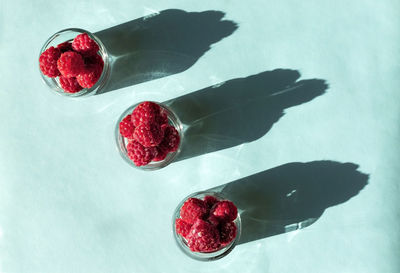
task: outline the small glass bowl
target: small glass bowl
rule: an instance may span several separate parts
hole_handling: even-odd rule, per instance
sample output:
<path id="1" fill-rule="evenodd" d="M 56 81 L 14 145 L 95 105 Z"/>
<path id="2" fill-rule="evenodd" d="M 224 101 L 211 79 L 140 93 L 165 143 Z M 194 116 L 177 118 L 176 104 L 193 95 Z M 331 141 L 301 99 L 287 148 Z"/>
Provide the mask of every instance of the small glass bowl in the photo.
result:
<path id="1" fill-rule="evenodd" d="M 211 261 L 219 259 L 225 256 L 231 252 L 239 240 L 241 233 L 241 220 L 239 210 L 237 217 L 233 222 L 235 223 L 237 229 L 237 233 L 235 239 L 227 245 L 218 250 L 214 252 L 203 253 L 201 252 L 195 252 L 191 251 L 187 244 L 186 239 L 176 232 L 175 223 L 176 219 L 180 218 L 180 212 L 181 208 L 187 199 L 192 198 L 204 199 L 204 197 L 208 195 L 213 196 L 220 201 L 224 200 L 228 200 L 221 193 L 212 191 L 200 191 L 192 194 L 184 198 L 179 204 L 175 210 L 172 220 L 173 235 L 178 246 L 186 255 L 194 259 L 201 261 Z"/>
<path id="2" fill-rule="evenodd" d="M 43 74 L 39 67 L 39 71 L 44 82 L 53 90 L 58 94 L 69 97 L 76 97 L 85 96 L 91 94 L 95 94 L 105 86 L 109 79 L 110 73 L 110 59 L 107 51 L 103 43 L 94 35 L 88 31 L 82 29 L 76 28 L 68 28 L 70 29 L 65 29 L 58 32 L 53 35 L 46 41 L 41 50 L 39 56 L 40 57 L 43 52 L 52 46 L 56 48 L 60 44 L 67 41 L 72 42 L 75 37 L 80 34 L 85 33 L 98 44 L 99 48 L 98 54 L 102 57 L 104 64 L 103 70 L 101 76 L 93 87 L 89 88 L 85 88 L 78 92 L 74 93 L 70 93 L 66 92 L 61 88 L 58 77 L 54 78 L 51 78 Z"/>
<path id="3" fill-rule="evenodd" d="M 125 161 L 132 166 L 139 169 L 144 170 L 156 170 L 165 167 L 171 163 L 176 157 L 179 153 L 181 149 L 183 141 L 183 126 L 181 122 L 174 112 L 165 105 L 164 104 L 152 101 L 154 103 L 158 104 L 167 114 L 169 124 L 175 127 L 179 134 L 180 140 L 179 146 L 177 150 L 173 152 L 168 153 L 165 159 L 160 161 L 152 161 L 148 164 L 143 166 L 136 166 L 132 160 L 128 156 L 126 147 L 128 143 L 128 139 L 122 136 L 119 131 L 119 124 L 127 115 L 132 113 L 135 108 L 140 104 L 144 102 L 144 101 L 136 104 L 130 107 L 125 111 L 121 115 L 118 120 L 115 127 L 115 135 L 117 147 L 120 154 Z"/>

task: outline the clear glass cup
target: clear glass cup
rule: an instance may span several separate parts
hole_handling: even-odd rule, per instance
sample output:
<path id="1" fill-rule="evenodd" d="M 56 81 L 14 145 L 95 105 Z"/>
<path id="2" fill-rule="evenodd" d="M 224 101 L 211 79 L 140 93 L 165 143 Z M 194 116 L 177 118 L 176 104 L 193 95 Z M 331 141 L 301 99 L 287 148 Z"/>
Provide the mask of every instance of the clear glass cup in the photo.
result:
<path id="1" fill-rule="evenodd" d="M 222 247 L 216 251 L 204 253 L 200 252 L 195 252 L 191 251 L 187 244 L 187 242 L 185 238 L 176 232 L 175 223 L 176 219 L 180 218 L 180 212 L 181 208 L 187 199 L 192 198 L 204 199 L 204 197 L 208 195 L 216 197 L 220 201 L 228 199 L 223 196 L 220 192 L 210 191 L 200 191 L 192 194 L 184 198 L 179 204 L 175 210 L 172 220 L 173 235 L 178 246 L 186 255 L 194 259 L 201 261 L 211 261 L 219 259 L 225 256 L 231 252 L 239 240 L 241 233 L 241 221 L 239 208 L 237 218 L 233 221 L 235 224 L 237 229 L 237 233 L 235 239 L 227 245 Z"/>
<path id="2" fill-rule="evenodd" d="M 160 161 L 152 161 L 148 164 L 143 166 L 136 166 L 132 160 L 128 157 L 127 152 L 127 145 L 129 140 L 121 135 L 119 131 L 119 123 L 138 106 L 141 102 L 131 106 L 127 110 L 122 113 L 117 122 L 115 128 L 115 137 L 118 150 L 123 159 L 129 164 L 134 167 L 143 170 L 155 170 L 163 168 L 172 163 L 181 150 L 182 144 L 184 140 L 183 130 L 183 126 L 181 122 L 174 112 L 164 104 L 152 101 L 154 103 L 158 104 L 167 114 L 168 119 L 168 123 L 174 127 L 179 132 L 180 141 L 178 149 L 174 152 L 168 153 L 165 159 Z"/>
<path id="3" fill-rule="evenodd" d="M 78 97 L 90 95 L 95 94 L 105 86 L 109 79 L 110 73 L 110 58 L 108 53 L 104 45 L 99 38 L 94 35 L 88 31 L 82 29 L 76 28 L 68 28 L 70 29 L 65 29 L 58 32 L 53 35 L 46 41 L 41 50 L 39 56 L 46 50 L 51 47 L 56 47 L 60 44 L 67 41 L 72 42 L 75 37 L 80 34 L 85 33 L 98 44 L 99 48 L 98 54 L 102 57 L 104 64 L 103 70 L 101 76 L 93 87 L 89 88 L 85 88 L 75 93 L 69 93 L 64 91 L 61 87 L 58 78 L 51 78 L 46 76 L 42 72 L 39 67 L 39 71 L 44 82 L 54 91 L 58 94 L 69 97 Z"/>

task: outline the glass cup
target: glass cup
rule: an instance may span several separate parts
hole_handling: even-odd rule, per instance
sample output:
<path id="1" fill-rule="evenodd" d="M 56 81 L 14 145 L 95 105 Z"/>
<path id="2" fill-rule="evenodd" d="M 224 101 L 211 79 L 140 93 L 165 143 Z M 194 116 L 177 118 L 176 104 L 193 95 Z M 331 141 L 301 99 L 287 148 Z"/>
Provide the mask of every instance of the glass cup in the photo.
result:
<path id="1" fill-rule="evenodd" d="M 64 91 L 61 87 L 58 78 L 52 78 L 45 76 L 39 68 L 39 71 L 44 82 L 54 91 L 58 94 L 69 97 L 79 97 L 94 94 L 101 90 L 105 86 L 109 79 L 110 73 L 110 58 L 108 53 L 103 43 L 94 35 L 88 31 L 82 29 L 74 28 L 65 29 L 58 32 L 53 35 L 46 41 L 41 50 L 39 56 L 46 50 L 50 47 L 56 47 L 60 44 L 67 41 L 72 42 L 75 37 L 80 34 L 85 33 L 98 44 L 99 48 L 98 54 L 102 57 L 104 64 L 103 70 L 101 75 L 95 85 L 90 88 L 85 88 L 75 93 L 69 93 Z"/>
<path id="2" fill-rule="evenodd" d="M 225 256 L 231 252 L 239 240 L 241 233 L 241 220 L 239 210 L 238 211 L 237 217 L 233 222 L 235 223 L 237 230 L 236 237 L 227 245 L 222 247 L 216 251 L 212 252 L 202 253 L 204 252 L 195 252 L 191 251 L 187 244 L 187 240 L 182 236 L 176 232 L 176 228 L 175 223 L 176 219 L 180 218 L 180 212 L 181 208 L 187 199 L 192 198 L 204 199 L 205 196 L 212 196 L 216 198 L 220 201 L 224 200 L 228 200 L 221 193 L 213 191 L 200 191 L 192 194 L 183 199 L 179 204 L 175 210 L 172 221 L 173 235 L 178 246 L 186 255 L 194 259 L 201 261 L 210 261 L 219 259 Z"/>
<path id="3" fill-rule="evenodd" d="M 127 145 L 129 140 L 121 135 L 119 131 L 119 123 L 128 115 L 135 109 L 141 102 L 130 107 L 125 111 L 121 115 L 118 120 L 115 127 L 115 137 L 118 150 L 123 159 L 129 164 L 134 167 L 143 170 L 156 170 L 165 167 L 174 161 L 174 160 L 179 153 L 181 149 L 184 138 L 183 133 L 183 126 L 179 119 L 172 110 L 165 105 L 157 102 L 152 102 L 159 105 L 163 111 L 167 114 L 168 122 L 171 125 L 178 131 L 180 139 L 179 146 L 177 150 L 173 152 L 168 153 L 164 160 L 158 161 L 152 161 L 148 164 L 143 166 L 136 166 L 132 160 L 128 157 L 127 150 Z"/>

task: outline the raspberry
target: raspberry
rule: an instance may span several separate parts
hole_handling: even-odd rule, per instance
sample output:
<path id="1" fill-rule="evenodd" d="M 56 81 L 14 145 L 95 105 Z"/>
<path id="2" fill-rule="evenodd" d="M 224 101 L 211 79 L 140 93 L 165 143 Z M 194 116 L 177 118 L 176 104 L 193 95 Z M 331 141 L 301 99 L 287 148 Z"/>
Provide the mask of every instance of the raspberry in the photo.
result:
<path id="1" fill-rule="evenodd" d="M 199 218 L 203 218 L 207 214 L 208 210 L 206 205 L 204 201 L 196 198 L 188 198 L 190 199 L 186 200 L 182 207 L 180 211 L 180 215 L 182 219 L 186 221 L 187 223 L 192 224 Z"/>
<path id="2" fill-rule="evenodd" d="M 187 237 L 187 243 L 189 247 L 192 251 L 199 252 L 210 252 L 218 250 L 220 246 L 220 240 L 219 233 L 216 227 L 205 221 L 198 218 L 191 228 Z"/>
<path id="3" fill-rule="evenodd" d="M 164 150 L 159 147 L 155 147 L 157 148 L 157 154 L 155 158 L 154 157 L 153 161 L 161 161 L 165 159 L 168 153 L 168 151 Z"/>
<path id="4" fill-rule="evenodd" d="M 160 107 L 160 114 L 157 120 L 157 122 L 161 125 L 168 124 L 168 116 L 166 111 Z"/>
<path id="5" fill-rule="evenodd" d="M 156 154 L 156 150 L 155 147 L 150 147 L 148 148 L 135 141 L 132 141 L 128 143 L 127 147 L 128 157 L 133 161 L 136 166 L 141 166 L 146 165 L 153 159 Z"/>
<path id="6" fill-rule="evenodd" d="M 101 56 L 97 54 L 87 57 L 84 58 L 84 61 L 86 65 L 90 65 L 97 64 L 101 66 L 103 69 L 104 65 L 104 62 Z"/>
<path id="7" fill-rule="evenodd" d="M 80 53 L 84 56 L 90 56 L 94 55 L 98 52 L 99 48 L 99 47 L 95 41 L 91 39 L 87 33 L 83 33 L 76 36 L 72 43 L 72 48 L 76 51 Z"/>
<path id="8" fill-rule="evenodd" d="M 135 128 L 131 120 L 131 116 L 129 113 L 119 124 L 119 130 L 121 135 L 126 138 L 132 139 L 133 137 L 133 133 Z"/>
<path id="9" fill-rule="evenodd" d="M 208 222 L 213 225 L 217 227 L 218 226 L 220 225 L 220 219 L 213 215 L 209 215 L 209 217 L 207 219 Z"/>
<path id="10" fill-rule="evenodd" d="M 192 225 L 179 218 L 175 220 L 175 226 L 177 233 L 184 237 L 186 237 L 188 234 L 192 226 Z"/>
<path id="11" fill-rule="evenodd" d="M 220 221 L 229 222 L 233 221 L 237 216 L 237 209 L 235 205 L 230 201 L 226 200 L 219 202 L 215 204 L 211 210 L 210 214 L 211 214 L 218 218 Z"/>
<path id="12" fill-rule="evenodd" d="M 61 76 L 60 75 L 59 80 L 60 84 L 64 91 L 68 93 L 75 93 L 81 90 L 82 90 L 82 88 L 75 77 L 68 78 Z"/>
<path id="13" fill-rule="evenodd" d="M 91 88 L 97 82 L 100 77 L 102 72 L 102 68 L 101 65 L 97 64 L 92 64 L 94 65 L 87 65 L 83 71 L 78 75 L 77 76 L 78 83 L 83 87 L 86 88 Z"/>
<path id="14" fill-rule="evenodd" d="M 155 123 L 153 124 L 149 124 L 143 123 L 135 127 L 133 138 L 144 146 L 147 147 L 157 146 L 163 139 L 163 131 L 159 125 Z"/>
<path id="15" fill-rule="evenodd" d="M 134 125 L 137 126 L 142 123 L 148 124 L 152 123 L 156 123 L 159 118 L 160 114 L 160 107 L 157 103 L 147 101 L 140 104 L 133 110 L 132 115 L 132 120 Z"/>
<path id="16" fill-rule="evenodd" d="M 61 52 L 62 53 L 69 51 L 72 51 L 72 44 L 70 42 L 66 41 L 66 42 L 59 44 L 57 47 Z"/>
<path id="17" fill-rule="evenodd" d="M 84 70 L 84 62 L 82 56 L 76 52 L 68 51 L 69 52 L 62 53 L 60 57 L 57 62 L 57 67 L 60 72 L 63 76 L 68 78 L 73 77 L 75 77 Z"/>
<path id="18" fill-rule="evenodd" d="M 237 230 L 236 226 L 234 222 L 224 222 L 226 223 L 222 223 L 219 228 L 220 236 L 220 241 L 223 246 L 224 246 L 230 243 L 236 236 Z"/>
<path id="19" fill-rule="evenodd" d="M 204 197 L 204 201 L 207 205 L 209 209 L 211 209 L 215 203 L 216 204 L 218 202 L 219 202 L 217 198 L 213 196 L 208 195 Z"/>
<path id="20" fill-rule="evenodd" d="M 40 55 L 39 59 L 39 63 L 40 69 L 44 75 L 45 75 L 52 78 L 56 77 L 60 75 L 60 72 L 57 67 L 57 61 L 61 54 L 61 52 L 58 48 L 50 47 Z"/>
<path id="21" fill-rule="evenodd" d="M 164 132 L 164 137 L 160 144 L 159 143 L 159 147 L 169 152 L 173 152 L 177 150 L 179 146 L 180 141 L 180 137 L 178 131 L 172 126 L 167 124 L 163 124 L 161 128 Z"/>

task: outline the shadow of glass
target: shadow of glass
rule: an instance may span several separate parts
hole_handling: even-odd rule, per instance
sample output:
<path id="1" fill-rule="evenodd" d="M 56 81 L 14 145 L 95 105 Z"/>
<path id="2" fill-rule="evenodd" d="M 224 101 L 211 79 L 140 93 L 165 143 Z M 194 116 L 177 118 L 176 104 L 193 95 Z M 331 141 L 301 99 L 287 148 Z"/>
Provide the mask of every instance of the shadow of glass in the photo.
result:
<path id="1" fill-rule="evenodd" d="M 325 209 L 345 202 L 360 192 L 367 184 L 369 176 L 358 171 L 358 165 L 351 163 L 343 163 L 332 161 L 315 161 L 304 163 L 288 163 L 212 189 L 220 192 L 241 209 L 242 233 L 239 244 L 241 244 L 271 236 L 307 227 L 316 221 L 323 213 Z"/>
<path id="2" fill-rule="evenodd" d="M 249 77 L 230 80 L 219 85 L 206 88 L 165 102 L 177 115 L 185 126 L 184 139 L 181 152 L 176 160 L 181 160 L 216 151 L 236 146 L 244 143 L 253 141 L 265 135 L 284 114 L 284 109 L 307 102 L 323 94 L 328 87 L 324 80 L 318 79 L 313 79 L 297 81 L 300 77 L 300 73 L 296 70 L 282 69 L 263 72 Z"/>
<path id="3" fill-rule="evenodd" d="M 210 49 L 211 44 L 215 43 L 233 33 L 237 28 L 237 24 L 232 21 L 222 19 L 225 14 L 219 11 L 189 12 L 173 9 L 168 9 L 157 14 L 136 19 L 96 33 L 95 34 L 103 42 L 112 58 L 112 67 L 109 83 L 98 94 L 103 93 L 181 72 L 192 66 L 204 53 Z"/>

